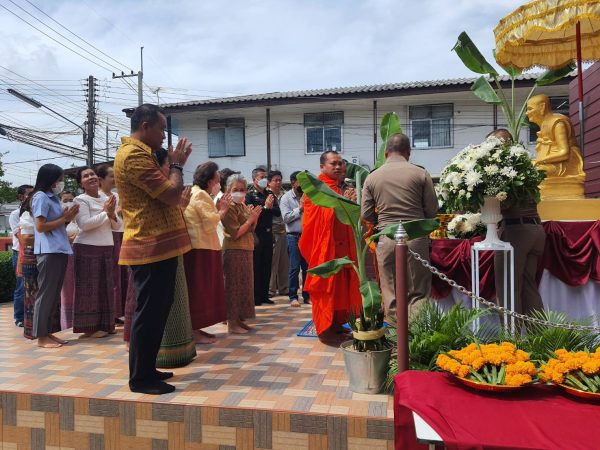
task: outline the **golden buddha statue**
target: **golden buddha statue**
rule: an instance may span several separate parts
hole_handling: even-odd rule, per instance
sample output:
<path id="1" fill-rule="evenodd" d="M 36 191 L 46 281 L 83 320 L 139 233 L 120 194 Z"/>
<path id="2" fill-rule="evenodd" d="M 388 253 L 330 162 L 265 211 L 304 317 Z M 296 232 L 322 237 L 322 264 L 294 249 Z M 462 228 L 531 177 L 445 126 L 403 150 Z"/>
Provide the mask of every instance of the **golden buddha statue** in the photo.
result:
<path id="1" fill-rule="evenodd" d="M 549 199 L 584 199 L 584 189 L 585 173 L 583 169 L 583 161 L 575 137 L 573 126 L 569 118 L 561 114 L 553 113 L 551 109 L 550 98 L 543 94 L 532 97 L 527 103 L 526 114 L 530 121 L 538 125 L 540 129 L 536 143 L 536 158 L 534 162 L 535 167 L 545 172 L 546 177 L 540 186 L 542 200 Z"/>

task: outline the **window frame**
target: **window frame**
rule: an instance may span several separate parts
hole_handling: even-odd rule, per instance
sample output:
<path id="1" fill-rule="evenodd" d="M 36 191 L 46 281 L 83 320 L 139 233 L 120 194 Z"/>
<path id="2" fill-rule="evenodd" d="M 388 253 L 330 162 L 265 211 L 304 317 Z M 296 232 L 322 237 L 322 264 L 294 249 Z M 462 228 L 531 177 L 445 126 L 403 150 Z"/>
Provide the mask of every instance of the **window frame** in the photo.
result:
<path id="1" fill-rule="evenodd" d="M 207 146 L 208 156 L 210 159 L 223 158 L 227 158 L 246 157 L 246 145 L 245 130 L 246 126 L 244 117 L 235 117 L 231 118 L 207 119 Z M 227 129 L 242 129 L 242 154 L 232 154 L 228 153 L 227 144 Z M 224 130 L 224 136 L 225 148 L 224 154 L 218 155 L 211 154 L 210 141 L 211 141 L 210 134 L 210 130 L 220 130 L 220 129 Z"/>
<path id="2" fill-rule="evenodd" d="M 426 150 L 435 149 L 454 148 L 454 103 L 448 102 L 446 103 L 418 104 L 408 106 L 408 115 L 410 134 L 409 136 L 412 150 Z M 428 145 L 427 147 L 415 146 L 414 141 L 413 122 L 429 122 L 429 142 L 433 142 L 433 136 L 432 132 L 433 128 L 433 122 L 440 120 L 448 120 L 449 144 L 438 146 Z M 411 109 L 418 107 L 435 107 L 437 106 L 451 106 L 452 111 L 449 118 L 433 118 L 433 113 L 430 118 L 416 119 L 411 119 Z"/>
<path id="3" fill-rule="evenodd" d="M 325 111 L 321 112 L 316 112 L 304 113 L 304 123 L 303 121 L 304 129 L 304 155 L 319 155 L 326 151 L 325 144 L 326 140 L 325 131 L 329 129 L 339 129 L 340 135 L 340 149 L 336 149 L 336 152 L 343 153 L 344 145 L 344 111 Z M 313 152 L 308 151 L 308 129 L 321 129 L 321 132 L 323 147 L 321 151 Z M 338 125 L 325 125 L 325 114 L 341 114 L 341 123 Z M 321 125 L 311 124 L 307 125 L 307 115 L 323 115 L 323 122 Z"/>

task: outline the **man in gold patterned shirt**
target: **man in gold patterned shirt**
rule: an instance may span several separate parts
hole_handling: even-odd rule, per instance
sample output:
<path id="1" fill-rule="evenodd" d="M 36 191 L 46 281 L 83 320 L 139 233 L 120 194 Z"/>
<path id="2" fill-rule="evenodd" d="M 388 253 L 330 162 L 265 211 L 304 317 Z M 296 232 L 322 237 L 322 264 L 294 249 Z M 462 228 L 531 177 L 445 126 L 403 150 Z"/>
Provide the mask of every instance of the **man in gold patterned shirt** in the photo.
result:
<path id="1" fill-rule="evenodd" d="M 161 148 L 165 136 L 166 118 L 161 109 L 155 105 L 145 104 L 135 109 L 131 118 L 131 136 L 123 138 L 114 163 L 115 182 L 119 193 L 125 228 L 119 263 L 132 267 L 137 303 L 131 334 L 129 360 L 130 375 L 129 384 L 131 391 L 156 395 L 172 392 L 175 387 L 162 381 L 174 375 L 169 372 L 158 372 L 155 367 L 156 359 L 174 295 L 174 288 L 178 257 L 191 249 L 191 245 L 179 203 L 183 187 L 183 168 L 191 151 L 191 144 L 185 139 L 180 139 L 175 150 L 169 148 L 168 154 L 170 169 L 168 178 L 163 174 L 154 155 L 155 151 Z"/>

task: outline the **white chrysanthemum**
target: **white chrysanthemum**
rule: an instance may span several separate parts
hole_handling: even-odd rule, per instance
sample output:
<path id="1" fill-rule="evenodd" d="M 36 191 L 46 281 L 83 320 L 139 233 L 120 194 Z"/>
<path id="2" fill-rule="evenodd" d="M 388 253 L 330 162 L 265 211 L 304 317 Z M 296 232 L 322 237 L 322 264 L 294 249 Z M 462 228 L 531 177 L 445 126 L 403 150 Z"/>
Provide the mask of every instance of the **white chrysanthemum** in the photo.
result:
<path id="1" fill-rule="evenodd" d="M 466 198 L 469 199 L 470 199 L 472 195 L 471 192 L 469 192 L 466 194 Z"/>
<path id="2" fill-rule="evenodd" d="M 485 166 L 484 169 L 485 173 L 489 175 L 493 175 L 499 172 L 499 167 L 495 164 L 491 164 L 493 165 Z"/>
<path id="3" fill-rule="evenodd" d="M 511 179 L 517 176 L 517 174 L 516 170 L 509 166 L 506 166 L 501 169 L 500 174 Z"/>
<path id="4" fill-rule="evenodd" d="M 496 196 L 497 199 L 502 202 L 503 200 L 504 202 L 507 198 L 507 193 L 504 191 L 500 191 Z"/>
<path id="5" fill-rule="evenodd" d="M 468 187 L 477 185 L 481 182 L 482 176 L 480 172 L 473 170 L 470 171 L 465 174 L 465 183 L 466 183 Z"/>
<path id="6" fill-rule="evenodd" d="M 461 189 L 459 192 L 459 195 L 464 196 L 466 194 L 466 190 L 465 189 Z"/>
<path id="7" fill-rule="evenodd" d="M 513 145 L 509 150 L 511 156 L 519 156 L 528 153 L 526 149 L 523 146 L 519 145 Z"/>

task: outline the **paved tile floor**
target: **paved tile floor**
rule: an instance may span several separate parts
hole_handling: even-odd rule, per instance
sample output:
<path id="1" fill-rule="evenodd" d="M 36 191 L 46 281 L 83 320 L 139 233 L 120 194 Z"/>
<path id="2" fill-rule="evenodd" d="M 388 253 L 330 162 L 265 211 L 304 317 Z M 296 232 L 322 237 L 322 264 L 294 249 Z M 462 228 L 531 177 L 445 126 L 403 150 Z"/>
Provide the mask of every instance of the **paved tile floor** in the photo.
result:
<path id="1" fill-rule="evenodd" d="M 157 397 L 129 392 L 127 385 L 127 367 L 128 355 L 122 340 L 122 329 L 115 335 L 100 339 L 82 339 L 68 330 L 58 335 L 68 340 L 70 344 L 58 349 L 39 349 L 34 342 L 22 338 L 22 330 L 15 327 L 12 321 L 12 303 L 0 304 L 0 391 L 149 402 L 241 408 L 355 416 L 371 418 L 393 418 L 392 396 L 357 394 L 349 391 L 341 353 L 338 349 L 324 345 L 315 338 L 297 337 L 297 333 L 311 317 L 310 306 L 290 309 L 285 298 L 279 297 L 276 305 L 257 307 L 257 317 L 252 323 L 257 330 L 248 335 L 227 335 L 225 325 L 216 325 L 207 330 L 219 336 L 216 345 L 197 345 L 198 357 L 187 367 L 174 369 L 175 375 L 171 382 L 178 388 L 174 393 Z"/>

